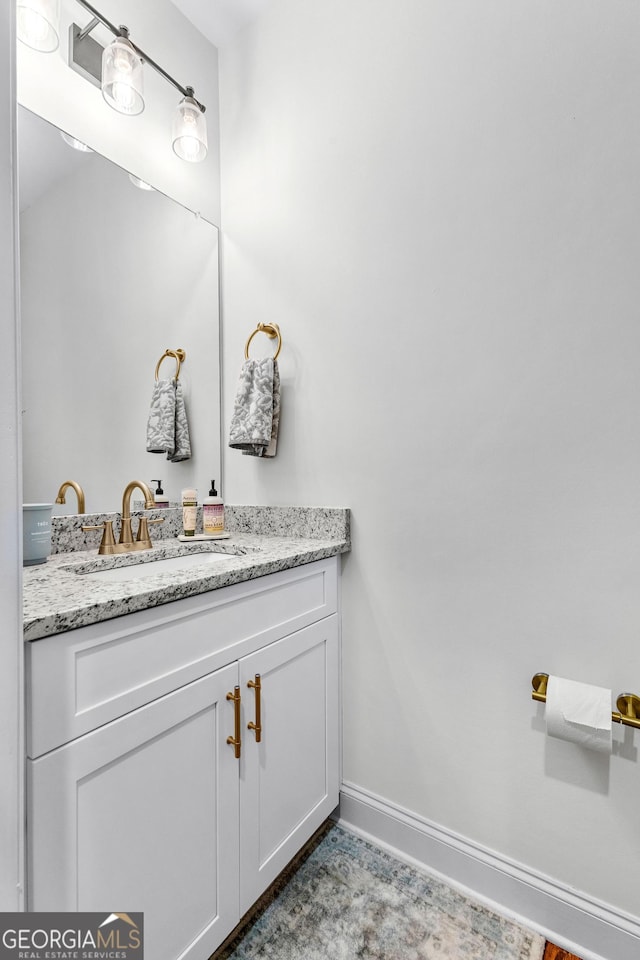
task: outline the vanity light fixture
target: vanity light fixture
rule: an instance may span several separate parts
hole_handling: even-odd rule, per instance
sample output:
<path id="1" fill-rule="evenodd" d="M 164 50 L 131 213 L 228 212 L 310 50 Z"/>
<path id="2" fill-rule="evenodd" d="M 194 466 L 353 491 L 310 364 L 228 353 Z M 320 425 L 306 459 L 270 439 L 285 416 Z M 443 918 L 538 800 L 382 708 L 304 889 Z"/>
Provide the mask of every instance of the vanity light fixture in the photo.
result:
<path id="1" fill-rule="evenodd" d="M 147 64 L 178 90 L 182 96 L 173 121 L 172 143 L 174 151 L 182 159 L 192 162 L 203 161 L 207 154 L 207 136 L 204 105 L 195 98 L 193 86 L 184 87 L 131 40 L 127 27 L 114 25 L 86 0 L 76 0 L 93 18 L 83 29 L 73 22 L 69 29 L 69 66 L 91 82 L 101 87 L 104 99 L 112 108 L 125 115 L 137 115 L 144 109 L 143 83 L 143 64 Z M 114 35 L 115 40 L 105 48 L 89 35 L 100 23 Z M 37 0 L 37 2 L 50 2 L 50 0 Z"/>
<path id="2" fill-rule="evenodd" d="M 59 46 L 58 26 L 59 16 L 59 0 L 18 0 L 16 10 L 16 20 L 17 38 L 28 46 L 40 52 L 54 52 Z"/>

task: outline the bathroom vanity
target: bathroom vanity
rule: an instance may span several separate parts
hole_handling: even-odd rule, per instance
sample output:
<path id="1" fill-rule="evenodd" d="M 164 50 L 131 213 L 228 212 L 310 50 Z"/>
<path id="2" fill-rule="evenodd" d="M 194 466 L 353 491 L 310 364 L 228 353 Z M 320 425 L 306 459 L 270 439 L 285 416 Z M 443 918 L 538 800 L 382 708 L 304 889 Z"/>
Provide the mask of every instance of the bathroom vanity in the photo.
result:
<path id="1" fill-rule="evenodd" d="M 315 541 L 308 560 L 300 559 L 300 541 L 288 552 L 272 538 L 262 538 L 264 552 L 231 557 L 205 573 L 196 567 L 176 579 L 171 572 L 148 578 L 134 605 L 155 596 L 148 607 L 114 619 L 103 619 L 27 643 L 28 699 L 27 745 L 28 839 L 28 909 L 34 911 L 144 911 L 146 955 L 156 960 L 206 960 L 339 802 L 339 554 L 348 544 Z M 131 591 L 131 583 L 102 585 L 103 604 Z M 157 606 L 158 591 L 170 597 L 172 588 L 196 593 Z M 266 571 L 278 565 L 277 553 L 286 568 L 245 578 L 246 571 L 266 562 Z M 236 536 L 236 542 L 246 546 L 251 537 Z M 72 575 L 63 559 L 63 579 Z"/>

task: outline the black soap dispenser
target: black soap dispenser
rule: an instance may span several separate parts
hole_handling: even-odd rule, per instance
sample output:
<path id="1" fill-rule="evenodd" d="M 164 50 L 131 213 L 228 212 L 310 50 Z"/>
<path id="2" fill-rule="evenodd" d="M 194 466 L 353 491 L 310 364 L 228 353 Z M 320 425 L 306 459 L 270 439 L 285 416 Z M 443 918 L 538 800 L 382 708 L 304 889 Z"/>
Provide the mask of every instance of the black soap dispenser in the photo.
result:
<path id="1" fill-rule="evenodd" d="M 153 480 L 150 482 L 158 484 L 154 497 L 155 505 L 158 508 L 165 508 L 169 507 L 169 500 L 165 495 L 163 490 L 161 486 L 161 480 Z"/>

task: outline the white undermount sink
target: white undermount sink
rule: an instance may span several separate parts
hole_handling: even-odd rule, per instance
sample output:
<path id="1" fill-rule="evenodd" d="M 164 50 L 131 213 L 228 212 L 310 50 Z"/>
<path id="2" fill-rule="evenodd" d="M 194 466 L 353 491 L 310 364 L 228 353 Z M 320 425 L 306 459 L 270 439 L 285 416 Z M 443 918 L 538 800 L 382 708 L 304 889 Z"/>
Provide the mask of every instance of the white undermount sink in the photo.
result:
<path id="1" fill-rule="evenodd" d="M 169 572 L 181 572 L 197 567 L 205 567 L 218 562 L 232 559 L 235 555 L 224 553 L 202 552 L 172 557 L 134 563 L 107 569 L 88 572 L 82 575 L 98 580 L 113 582 L 121 582 L 141 579 Z"/>

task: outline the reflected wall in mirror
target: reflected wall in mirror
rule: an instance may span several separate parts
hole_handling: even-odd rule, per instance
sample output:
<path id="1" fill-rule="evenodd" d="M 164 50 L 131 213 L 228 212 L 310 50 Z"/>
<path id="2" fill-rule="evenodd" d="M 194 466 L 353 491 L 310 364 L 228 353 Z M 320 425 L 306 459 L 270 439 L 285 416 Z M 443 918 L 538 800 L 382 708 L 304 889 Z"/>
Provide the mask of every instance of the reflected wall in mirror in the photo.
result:
<path id="1" fill-rule="evenodd" d="M 96 153 L 79 153 L 64 143 L 58 130 L 25 109 L 19 108 L 20 263 L 23 379 L 23 490 L 25 502 L 54 502 L 59 485 L 68 478 L 80 483 L 86 494 L 86 512 L 120 511 L 124 487 L 130 480 L 160 478 L 168 499 L 178 502 L 182 488 L 195 485 L 204 497 L 211 477 L 220 478 L 220 425 L 218 229 L 158 192 L 142 190 L 133 185 L 127 173 Z M 175 464 L 163 454 L 146 453 L 146 429 L 156 365 L 166 349 L 186 351 L 180 374 L 188 416 L 192 458 Z M 78 512 L 73 491 L 67 492 L 67 505 L 54 510 L 54 514 Z M 166 358 L 160 369 L 160 378 L 172 378 L 177 364 Z"/>

